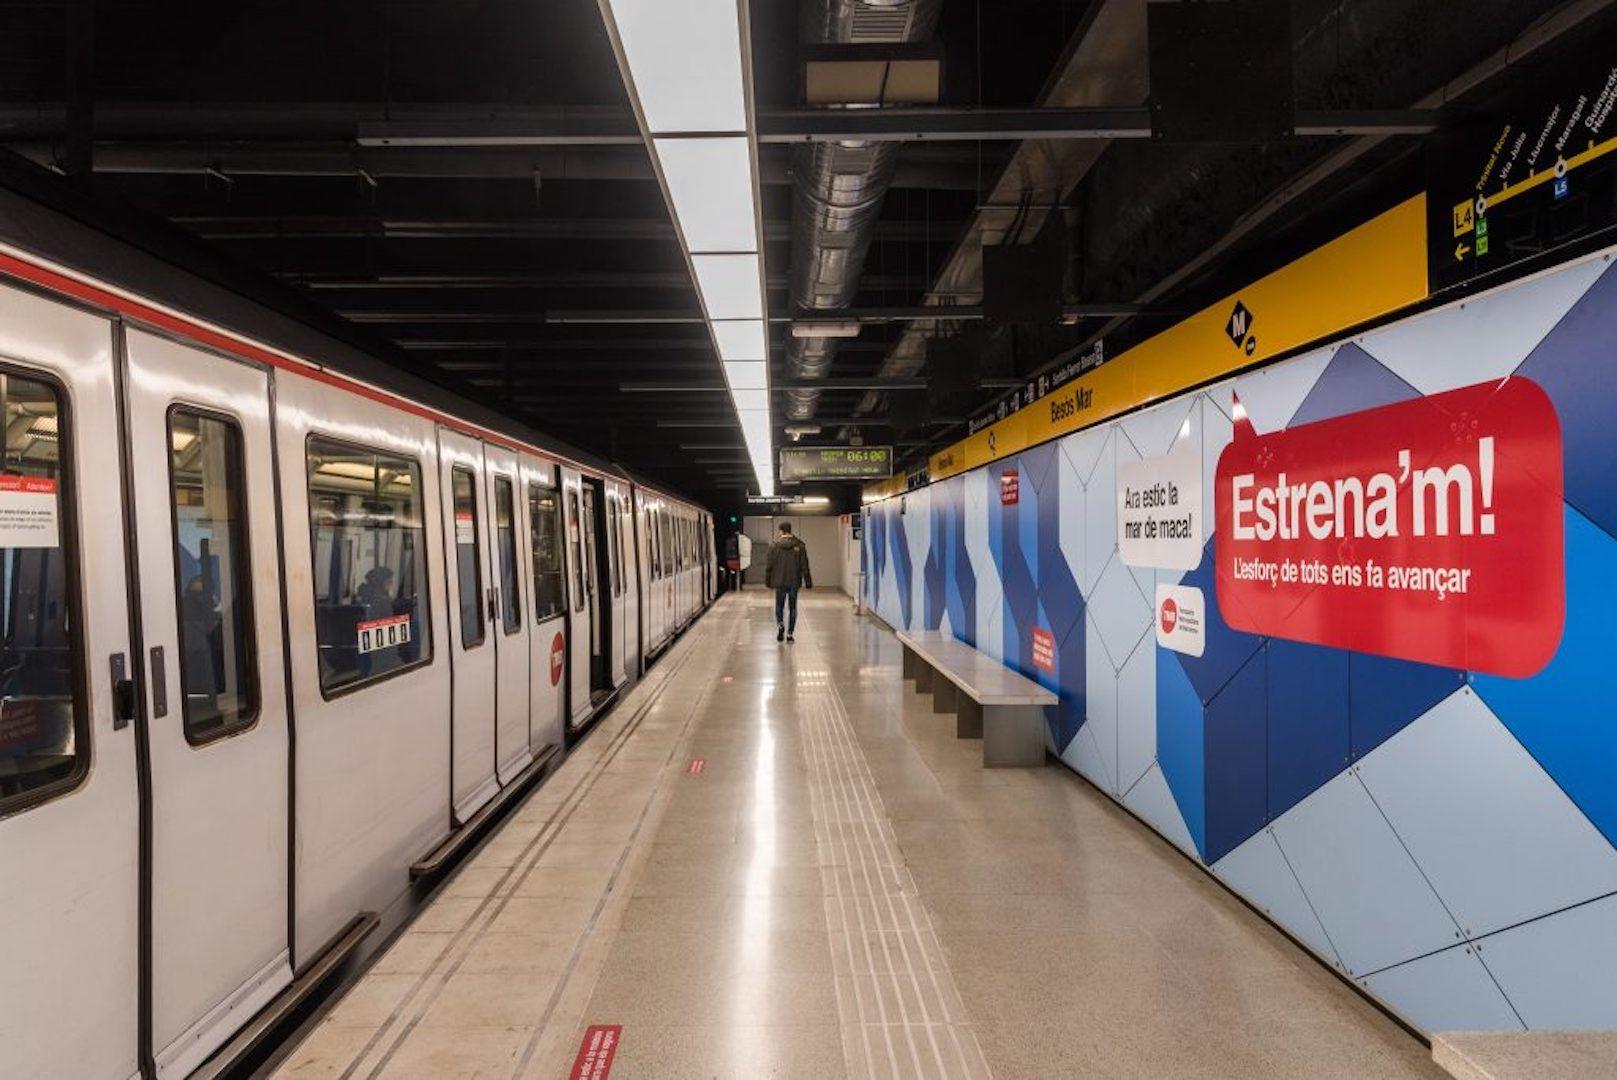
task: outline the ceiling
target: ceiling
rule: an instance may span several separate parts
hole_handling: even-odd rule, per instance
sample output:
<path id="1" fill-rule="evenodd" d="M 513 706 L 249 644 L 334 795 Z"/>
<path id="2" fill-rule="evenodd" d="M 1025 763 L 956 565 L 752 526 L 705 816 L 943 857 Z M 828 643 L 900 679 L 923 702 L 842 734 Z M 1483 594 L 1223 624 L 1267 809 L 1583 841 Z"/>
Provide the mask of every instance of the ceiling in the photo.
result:
<path id="1" fill-rule="evenodd" d="M 363 3 L 242 0 L 0 0 L 0 143 L 104 201 L 157 217 L 348 322 L 378 356 L 726 510 L 739 504 L 752 476 L 667 207 L 635 125 L 597 0 L 373 0 Z M 820 442 L 896 443 L 902 459 L 961 435 L 963 418 L 996 395 L 993 383 L 923 389 L 925 337 L 964 324 L 914 320 L 904 308 L 957 301 L 973 319 L 982 286 L 978 244 L 1002 239 L 1022 203 L 1031 225 L 1058 204 L 1068 225 L 1069 317 L 1046 326 L 995 327 L 1011 366 L 990 373 L 1007 385 L 1106 333 L 1109 350 L 1160 327 L 1185 309 L 1419 187 L 1421 135 L 1356 135 L 1213 143 L 1126 139 L 902 139 L 851 294 L 837 311 L 862 320 L 858 337 L 838 341 L 809 413 Z M 1489 57 L 1561 18 L 1555 49 L 1610 31 L 1609 4 L 1523 0 L 1294 1 L 1291 24 L 1298 110 L 1408 110 L 1450 86 L 1445 105 L 1532 74 L 1519 63 L 1486 73 Z M 1146 101 L 1143 0 L 940 0 L 934 35 L 944 59 L 943 106 L 996 110 L 1061 105 L 1139 107 Z M 798 147 L 766 139 L 759 148 L 777 432 L 788 420 L 782 396 L 803 382 L 787 349 L 793 258 L 794 179 L 804 168 Z M 752 0 L 754 102 L 763 134 L 803 131 L 817 121 L 800 106 L 800 0 Z M 1018 118 L 992 112 L 976 122 L 1014 128 Z M 846 487 L 819 489 L 846 503 Z M 947 126 L 923 117 L 916 132 Z"/>

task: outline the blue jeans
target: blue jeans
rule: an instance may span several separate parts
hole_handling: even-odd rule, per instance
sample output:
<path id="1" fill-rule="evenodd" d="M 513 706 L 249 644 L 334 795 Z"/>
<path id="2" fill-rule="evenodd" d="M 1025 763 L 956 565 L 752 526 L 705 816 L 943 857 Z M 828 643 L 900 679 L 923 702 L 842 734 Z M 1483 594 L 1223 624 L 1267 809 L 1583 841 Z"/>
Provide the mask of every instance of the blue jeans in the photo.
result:
<path id="1" fill-rule="evenodd" d="M 775 614 L 777 625 L 786 623 L 788 634 L 794 634 L 798 611 L 798 588 L 776 588 L 775 593 Z M 788 607 L 789 601 L 789 623 L 783 614 Z"/>

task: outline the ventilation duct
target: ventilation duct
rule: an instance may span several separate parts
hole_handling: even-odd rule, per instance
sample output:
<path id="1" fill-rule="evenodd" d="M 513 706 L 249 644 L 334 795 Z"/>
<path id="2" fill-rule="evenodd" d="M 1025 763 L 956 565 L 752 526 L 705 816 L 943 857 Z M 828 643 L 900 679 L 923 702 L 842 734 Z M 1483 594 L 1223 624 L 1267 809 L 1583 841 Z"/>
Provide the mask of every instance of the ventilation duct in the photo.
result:
<path id="1" fill-rule="evenodd" d="M 852 302 L 881 207 L 881 201 L 892 181 L 898 146 L 892 143 L 836 142 L 807 144 L 796 148 L 794 163 L 794 197 L 790 302 L 794 310 L 810 311 L 845 308 Z M 805 44 L 899 42 L 923 40 L 931 35 L 937 20 L 940 0 L 804 0 L 802 38 Z M 828 373 L 839 342 L 833 337 L 791 337 L 786 346 L 793 378 L 817 380 Z M 795 389 L 788 392 L 788 419 L 801 420 L 812 417 L 820 391 L 813 389 Z"/>

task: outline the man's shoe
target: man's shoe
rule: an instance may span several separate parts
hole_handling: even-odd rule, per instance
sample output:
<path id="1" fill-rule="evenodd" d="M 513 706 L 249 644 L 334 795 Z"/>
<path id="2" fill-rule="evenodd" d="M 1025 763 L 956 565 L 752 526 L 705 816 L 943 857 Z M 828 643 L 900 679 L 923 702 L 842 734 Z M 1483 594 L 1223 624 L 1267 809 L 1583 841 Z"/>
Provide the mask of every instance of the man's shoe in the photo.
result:
<path id="1" fill-rule="evenodd" d="M 795 636 L 791 634 L 788 634 L 785 640 L 789 643 L 795 642 Z"/>
<path id="2" fill-rule="evenodd" d="M 785 637 L 785 629 L 783 625 L 778 625 L 777 630 L 777 641 L 782 641 Z"/>

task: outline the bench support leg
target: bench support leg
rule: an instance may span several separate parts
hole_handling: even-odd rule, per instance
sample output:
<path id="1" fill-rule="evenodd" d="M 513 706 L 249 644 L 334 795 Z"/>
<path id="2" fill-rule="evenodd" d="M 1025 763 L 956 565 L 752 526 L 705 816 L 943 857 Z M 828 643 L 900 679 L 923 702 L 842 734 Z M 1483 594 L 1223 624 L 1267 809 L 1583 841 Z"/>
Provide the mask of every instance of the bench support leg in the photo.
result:
<path id="1" fill-rule="evenodd" d="M 1045 763 L 1045 723 L 1043 706 L 992 706 L 985 709 L 983 759 L 984 767 L 1038 767 Z"/>
<path id="2" fill-rule="evenodd" d="M 956 711 L 957 721 L 956 738 L 965 739 L 979 739 L 983 737 L 983 707 L 968 695 L 960 694 Z"/>
<path id="3" fill-rule="evenodd" d="M 953 682 L 946 678 L 934 676 L 933 697 L 933 713 L 954 713 L 958 698 L 962 696 Z"/>
<path id="4" fill-rule="evenodd" d="M 931 665 L 917 658 L 916 669 L 914 675 L 916 690 L 921 693 L 927 693 L 933 689 L 935 675 Z"/>
<path id="5" fill-rule="evenodd" d="M 915 679 L 919 661 L 914 651 L 905 645 L 902 650 L 902 679 Z"/>

